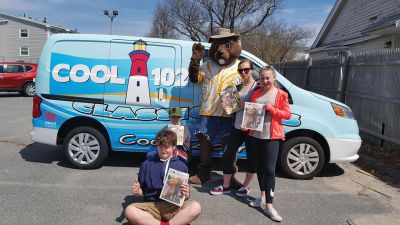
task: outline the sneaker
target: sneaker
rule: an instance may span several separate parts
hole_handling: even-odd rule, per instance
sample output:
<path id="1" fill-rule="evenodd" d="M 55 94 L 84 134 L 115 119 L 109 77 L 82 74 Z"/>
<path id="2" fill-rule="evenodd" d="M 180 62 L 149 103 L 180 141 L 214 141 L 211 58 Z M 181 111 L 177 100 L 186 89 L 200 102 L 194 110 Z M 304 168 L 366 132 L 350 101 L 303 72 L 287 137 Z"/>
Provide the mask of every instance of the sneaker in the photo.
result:
<path id="1" fill-rule="evenodd" d="M 246 187 L 242 186 L 241 189 L 240 187 L 236 194 L 237 196 L 242 197 L 246 196 L 250 193 L 250 189 Z"/>
<path id="2" fill-rule="evenodd" d="M 271 209 L 265 209 L 264 212 L 270 219 L 276 222 L 281 222 L 282 220 L 282 218 L 274 208 L 269 208 Z"/>
<path id="3" fill-rule="evenodd" d="M 256 208 L 258 207 L 263 208 L 265 208 L 266 203 L 265 200 L 260 197 L 261 198 L 257 198 L 256 200 L 250 202 L 249 205 Z"/>
<path id="4" fill-rule="evenodd" d="M 221 185 L 219 186 L 218 186 L 212 189 L 210 192 L 211 195 L 218 195 L 225 194 L 229 194 L 231 193 L 231 189 L 229 188 L 225 188 Z"/>

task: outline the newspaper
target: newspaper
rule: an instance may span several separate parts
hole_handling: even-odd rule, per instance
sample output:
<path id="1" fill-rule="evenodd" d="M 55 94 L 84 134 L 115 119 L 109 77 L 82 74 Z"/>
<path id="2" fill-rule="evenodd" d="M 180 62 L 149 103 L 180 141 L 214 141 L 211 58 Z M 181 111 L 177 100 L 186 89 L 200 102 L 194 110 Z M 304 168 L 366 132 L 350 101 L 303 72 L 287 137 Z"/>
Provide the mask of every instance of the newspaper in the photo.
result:
<path id="1" fill-rule="evenodd" d="M 249 102 L 245 102 L 245 106 L 243 115 L 242 126 L 248 129 L 253 130 L 262 131 L 263 129 L 264 118 L 265 110 L 265 105 L 263 104 Z"/>
<path id="2" fill-rule="evenodd" d="M 181 189 L 181 184 L 184 182 L 188 182 L 189 174 L 182 172 L 176 170 L 172 168 L 169 168 L 168 173 L 165 178 L 164 180 L 164 184 L 161 192 L 160 199 L 162 199 L 169 202 L 174 204 L 180 207 L 182 206 L 185 199 L 185 196 L 182 194 Z"/>
<path id="3" fill-rule="evenodd" d="M 229 85 L 226 89 L 221 92 L 220 93 L 222 104 L 223 102 L 226 107 L 225 110 L 228 115 L 237 111 L 241 109 L 240 105 L 239 104 L 239 97 L 238 92 L 235 86 Z"/>
<path id="4" fill-rule="evenodd" d="M 177 145 L 183 145 L 184 137 L 184 126 L 179 125 L 175 125 L 169 124 L 168 126 L 168 130 L 169 129 L 176 133 L 177 137 Z"/>

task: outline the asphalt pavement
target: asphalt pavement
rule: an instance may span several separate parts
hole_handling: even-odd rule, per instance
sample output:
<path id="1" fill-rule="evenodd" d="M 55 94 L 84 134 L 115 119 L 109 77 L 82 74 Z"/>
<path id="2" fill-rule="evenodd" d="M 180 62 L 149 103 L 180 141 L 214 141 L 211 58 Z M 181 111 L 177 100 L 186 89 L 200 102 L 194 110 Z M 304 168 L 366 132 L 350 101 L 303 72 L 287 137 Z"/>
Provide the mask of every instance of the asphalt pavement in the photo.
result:
<path id="1" fill-rule="evenodd" d="M 131 183 L 137 175 L 139 167 L 144 158 L 144 154 L 132 153 L 113 153 L 101 168 L 93 170 L 80 170 L 72 168 L 65 158 L 60 148 L 31 142 L 29 134 L 32 128 L 31 121 L 32 98 L 21 97 L 17 94 L 1 93 L 0 101 L 0 224 L 102 224 L 128 224 L 123 214 L 124 207 L 138 199 L 131 196 L 130 189 Z M 363 172 L 359 167 L 349 163 L 331 164 L 325 167 L 320 175 L 311 180 L 295 180 L 286 178 L 278 172 L 276 186 L 274 205 L 283 218 L 282 224 L 304 224 L 311 225 L 330 224 L 334 225 L 387 224 L 400 224 L 400 190 L 396 180 L 388 182 Z M 212 196 L 207 192 L 222 181 L 221 160 L 215 159 L 215 171 L 212 180 L 203 186 L 193 185 L 191 197 L 199 201 L 203 209 L 201 214 L 192 225 L 225 224 L 276 224 L 263 215 L 261 210 L 249 207 L 248 202 L 258 196 L 258 187 L 256 179 L 251 183 L 251 192 L 249 198 L 239 198 L 234 195 Z M 244 161 L 239 162 L 241 170 L 238 174 L 239 179 L 244 179 Z"/>

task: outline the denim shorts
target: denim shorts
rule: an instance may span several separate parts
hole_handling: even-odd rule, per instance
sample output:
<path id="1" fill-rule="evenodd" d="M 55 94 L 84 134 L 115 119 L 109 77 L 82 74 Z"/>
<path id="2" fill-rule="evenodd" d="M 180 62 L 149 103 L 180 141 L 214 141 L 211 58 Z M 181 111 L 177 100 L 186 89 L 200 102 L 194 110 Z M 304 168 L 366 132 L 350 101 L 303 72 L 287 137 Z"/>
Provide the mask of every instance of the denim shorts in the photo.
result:
<path id="1" fill-rule="evenodd" d="M 229 134 L 231 128 L 232 128 L 234 121 L 234 117 L 226 117 L 206 116 L 200 116 L 198 120 L 198 124 L 197 124 L 195 133 L 196 135 L 200 133 L 204 134 L 207 138 L 209 141 L 210 139 L 213 144 L 221 143 L 223 137 L 224 137 Z"/>

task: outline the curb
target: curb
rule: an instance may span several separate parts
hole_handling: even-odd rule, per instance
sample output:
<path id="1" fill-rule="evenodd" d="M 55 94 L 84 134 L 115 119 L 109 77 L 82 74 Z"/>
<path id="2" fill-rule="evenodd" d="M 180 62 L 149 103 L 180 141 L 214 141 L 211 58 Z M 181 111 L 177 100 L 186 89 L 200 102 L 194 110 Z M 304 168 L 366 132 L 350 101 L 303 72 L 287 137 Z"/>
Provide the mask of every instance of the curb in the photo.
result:
<path id="1" fill-rule="evenodd" d="M 400 181 L 400 171 L 396 169 L 390 167 L 380 162 L 374 158 L 371 157 L 364 154 L 358 153 L 360 157 L 359 158 L 356 162 L 353 162 L 353 163 L 368 167 L 369 168 L 373 168 L 374 170 L 387 175 L 399 181 Z"/>

